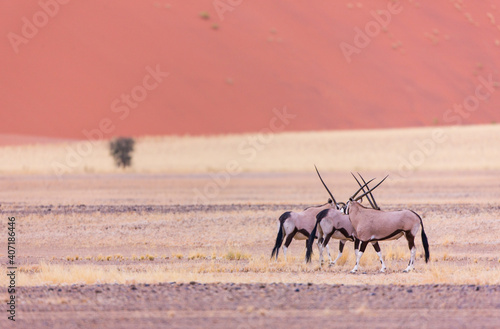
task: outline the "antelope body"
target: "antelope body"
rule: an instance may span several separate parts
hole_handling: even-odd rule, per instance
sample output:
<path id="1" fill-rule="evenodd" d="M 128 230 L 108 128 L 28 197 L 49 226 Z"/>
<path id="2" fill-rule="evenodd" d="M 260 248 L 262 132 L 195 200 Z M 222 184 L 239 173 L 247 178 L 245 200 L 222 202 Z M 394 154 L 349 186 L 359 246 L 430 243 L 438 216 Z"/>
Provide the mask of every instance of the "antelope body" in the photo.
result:
<path id="1" fill-rule="evenodd" d="M 429 256 L 429 249 L 427 237 L 425 233 L 421 217 L 416 213 L 410 210 L 392 211 L 383 211 L 367 208 L 351 198 L 346 207 L 349 218 L 355 231 L 354 235 L 356 239 L 360 240 L 361 246 L 356 258 L 356 265 L 351 272 L 356 272 L 358 268 L 360 259 L 368 243 L 373 242 L 398 239 L 403 235 L 406 237 L 411 254 L 411 257 L 408 266 L 404 271 L 407 272 L 413 270 L 416 251 L 414 240 L 421 226 L 421 236 L 425 254 L 425 261 L 428 262 Z"/>
<path id="2" fill-rule="evenodd" d="M 330 198 L 326 204 L 319 206 L 308 207 L 304 211 L 298 212 L 293 212 L 289 211 L 282 214 L 279 219 L 279 223 L 278 232 L 275 245 L 272 251 L 271 259 L 276 255 L 276 260 L 278 257 L 279 249 L 282 244 L 284 239 L 286 239 L 283 248 L 283 252 L 286 260 L 286 252 L 292 240 L 292 239 L 301 240 L 305 240 L 309 238 L 316 224 L 316 218 L 317 214 L 324 210 L 332 208 L 332 201 Z M 329 256 L 331 258 L 328 245 L 325 245 Z M 321 248 L 319 239 L 318 241 L 318 248 Z M 316 234 L 312 238 L 314 241 Z"/>
<path id="3" fill-rule="evenodd" d="M 349 216 L 339 210 L 331 208 L 332 209 L 325 209 L 316 216 L 317 222 L 315 227 L 310 236 L 314 236 L 316 232 L 316 228 L 318 228 L 318 242 L 322 242 L 322 247 L 319 248 L 319 255 L 320 263 L 323 263 L 322 248 L 329 243 L 330 238 L 339 239 L 339 251 L 337 257 L 332 263 L 330 258 L 330 266 L 335 265 L 338 260 L 342 255 L 345 244 L 348 241 L 354 241 L 355 254 L 357 257 L 359 244 L 355 237 L 355 231 L 353 226 L 349 219 Z M 385 271 L 385 264 L 382 257 L 379 244 L 376 241 L 372 243 L 374 248 L 378 255 L 382 265 L 381 271 Z M 310 237 L 307 244 L 306 261 L 310 263 L 312 251 L 312 241 Z"/>
<path id="4" fill-rule="evenodd" d="M 317 228 L 319 228 L 318 233 L 319 242 L 323 242 L 323 246 L 327 244 L 332 237 L 339 240 L 339 252 L 337 258 L 332 262 L 330 257 L 330 266 L 335 264 L 342 255 L 344 246 L 346 241 L 354 241 L 354 245 L 355 255 L 358 255 L 359 242 L 354 235 L 355 231 L 349 219 L 349 216 L 345 214 L 346 204 L 341 202 L 337 205 L 343 204 L 343 208 L 333 209 L 326 209 L 318 213 L 315 229 L 311 232 L 311 236 L 314 236 Z M 380 210 L 371 192 L 365 192 L 364 187 L 368 187 L 368 183 L 372 181 L 373 179 L 367 183 L 359 173 L 358 174 L 363 181 L 364 185 L 359 182 L 355 176 L 351 173 L 360 187 L 354 196 L 356 196 L 361 190 L 367 198 L 371 206 L 375 209 Z M 385 271 L 386 267 L 381 254 L 381 250 L 379 245 L 376 241 L 372 243 L 382 265 L 381 272 Z M 312 241 L 311 237 L 306 245 L 307 250 L 306 255 L 306 262 L 310 262 L 312 251 Z M 316 167 L 319 178 L 331 196 L 331 193 L 321 177 Z M 322 248 L 319 246 L 319 255 L 320 263 L 323 263 Z"/>

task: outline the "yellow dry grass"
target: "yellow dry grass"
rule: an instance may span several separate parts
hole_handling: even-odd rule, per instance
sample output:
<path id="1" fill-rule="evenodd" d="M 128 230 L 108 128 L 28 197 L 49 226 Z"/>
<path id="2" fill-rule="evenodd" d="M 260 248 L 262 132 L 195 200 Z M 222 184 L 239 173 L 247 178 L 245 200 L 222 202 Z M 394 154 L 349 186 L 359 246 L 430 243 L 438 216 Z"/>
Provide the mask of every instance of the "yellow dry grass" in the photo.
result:
<path id="1" fill-rule="evenodd" d="M 52 215 L 33 215 L 23 222 L 23 253 L 19 256 L 29 255 L 40 261 L 25 264 L 19 271 L 18 285 L 117 283 L 143 282 L 152 283 L 169 281 L 184 282 L 304 282 L 358 284 L 411 284 L 434 283 L 467 284 L 500 284 L 500 260 L 496 251 L 500 245 L 496 234 L 500 229 L 499 212 L 497 208 L 479 208 L 465 220 L 450 219 L 455 211 L 434 205 L 426 214 L 424 221 L 431 248 L 431 263 L 424 263 L 420 238 L 417 238 L 417 259 L 415 272 L 408 274 L 400 273 L 406 266 L 410 254 L 405 239 L 381 243 L 382 252 L 388 268 L 387 274 L 378 273 L 380 265 L 373 248 L 369 245 L 362 259 L 360 274 L 353 275 L 349 273 L 354 265 L 353 243 L 349 242 L 344 249 L 344 253 L 335 266 L 319 268 L 316 248 L 311 265 L 304 264 L 304 241 L 293 241 L 288 251 L 288 259 L 286 263 L 281 252 L 278 261 L 271 261 L 269 257 L 276 235 L 276 220 L 281 211 L 257 210 L 177 213 L 147 214 L 147 222 L 139 216 L 128 213 Z M 338 242 L 332 239 L 330 246 L 332 257 L 336 257 Z M 66 228 L 75 223 L 79 223 L 71 231 Z M 442 233 L 451 231 L 453 235 Z M 149 242 L 145 244 L 145 236 Z"/>
<path id="2" fill-rule="evenodd" d="M 51 161 L 64 160 L 66 144 L 0 148 L 0 173 L 9 173 L 2 177 L 3 188 L 0 192 L 1 212 L 17 218 L 19 237 L 18 260 L 21 264 L 17 285 L 117 283 L 148 282 L 303 282 L 357 284 L 419 284 L 430 283 L 471 284 L 500 284 L 499 238 L 500 224 L 499 190 L 500 150 L 492 141 L 500 139 L 500 126 L 442 127 L 449 140 L 443 143 L 406 177 L 397 177 L 399 160 L 413 153 L 417 141 L 428 139 L 434 128 L 278 134 L 249 161 L 238 152 L 238 146 L 256 135 L 201 137 L 142 138 L 138 140 L 133 168 L 119 175 L 108 155 L 105 144 L 101 143 L 74 171 L 79 174 L 57 178 L 51 175 Z M 352 243 L 348 243 L 336 266 L 319 268 L 317 250 L 310 265 L 304 264 L 304 241 L 294 241 L 289 249 L 288 262 L 280 255 L 278 262 L 270 261 L 269 257 L 276 238 L 276 219 L 286 210 L 300 211 L 307 205 L 323 203 L 327 196 L 312 170 L 313 162 L 319 166 L 337 198 L 345 201 L 356 187 L 348 171 L 362 170 L 380 178 L 382 173 L 391 173 L 390 179 L 375 193 L 382 209 L 412 208 L 422 215 L 431 250 L 431 263 L 425 264 L 422 258 L 421 241 L 417 238 L 418 256 L 415 273 L 401 273 L 410 258 L 405 239 L 380 244 L 389 271 L 384 274 L 378 272 L 380 264 L 373 248 L 369 245 L 361 263 L 361 273 L 353 275 L 348 272 L 354 265 Z M 233 177 L 204 203 L 211 206 L 195 207 L 193 193 L 215 182 L 212 173 L 223 171 L 232 159 L 240 164 L 243 172 Z M 330 245 L 332 257 L 336 258 L 338 242 L 333 239 Z M 0 263 L 6 264 L 6 254 L 4 248 L 0 252 Z M 165 206 L 172 208 L 147 210 L 143 207 Z M 8 284 L 4 275 L 0 281 L 1 286 Z M 34 173 L 46 173 L 50 175 L 30 175 Z"/>
<path id="3" fill-rule="evenodd" d="M 102 266 L 98 264 L 51 264 L 44 261 L 38 265 L 22 269 L 19 275 L 18 286 L 65 284 L 136 283 L 184 282 L 196 281 L 201 282 L 234 282 L 241 283 L 262 282 L 266 283 L 277 282 L 289 283 L 300 282 L 306 282 L 336 284 L 429 284 L 434 283 L 445 284 L 500 284 L 500 267 L 497 262 L 492 261 L 490 265 L 478 264 L 472 261 L 461 264 L 452 262 L 434 261 L 426 265 L 420 259 L 416 270 L 411 273 L 401 273 L 407 261 L 394 262 L 386 259 L 389 270 L 385 273 L 378 273 L 378 259 L 366 258 L 362 263 L 363 269 L 361 274 L 349 274 L 354 260 L 328 268 L 324 266 L 321 270 L 318 264 L 308 265 L 303 263 L 302 258 L 287 262 L 281 260 L 277 262 L 271 261 L 264 255 L 250 257 L 249 261 L 241 262 L 235 261 L 231 262 L 216 260 L 200 262 L 180 262 L 176 264 L 152 264 L 144 263 L 133 265 L 116 265 Z"/>
<path id="4" fill-rule="evenodd" d="M 404 163 L 411 160 L 416 164 L 414 170 L 500 170 L 500 150 L 493 141 L 500 140 L 500 125 L 479 125 L 478 126 L 434 127 L 403 129 L 335 131 L 313 132 L 288 132 L 263 137 L 258 134 L 224 135 L 220 136 L 148 137 L 138 138 L 133 158 L 133 166 L 127 172 L 148 173 L 206 173 L 224 171 L 234 163 L 242 172 L 284 172 L 311 171 L 311 163 L 317 163 L 323 170 L 336 171 L 368 170 L 389 171 L 399 171 Z M 32 173 L 55 174 L 54 164 L 58 163 L 68 167 L 64 170 L 71 173 L 99 173 L 122 172 L 116 168 L 109 154 L 107 142 L 99 142 L 89 147 L 89 141 L 51 145 L 41 145 L 6 147 L 0 147 L 0 173 Z"/>

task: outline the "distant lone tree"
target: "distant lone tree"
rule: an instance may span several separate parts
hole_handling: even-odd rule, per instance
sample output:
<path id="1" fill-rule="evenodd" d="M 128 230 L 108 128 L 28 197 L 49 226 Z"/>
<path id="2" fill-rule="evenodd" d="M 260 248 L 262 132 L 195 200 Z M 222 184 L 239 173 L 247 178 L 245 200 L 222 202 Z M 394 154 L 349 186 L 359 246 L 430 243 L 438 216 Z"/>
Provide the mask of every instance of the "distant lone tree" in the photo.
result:
<path id="1" fill-rule="evenodd" d="M 135 143 L 134 139 L 127 137 L 120 137 L 114 139 L 110 141 L 110 153 L 114 159 L 115 163 L 117 167 L 122 167 L 124 168 L 130 166 L 132 158 L 131 153 L 133 152 Z"/>

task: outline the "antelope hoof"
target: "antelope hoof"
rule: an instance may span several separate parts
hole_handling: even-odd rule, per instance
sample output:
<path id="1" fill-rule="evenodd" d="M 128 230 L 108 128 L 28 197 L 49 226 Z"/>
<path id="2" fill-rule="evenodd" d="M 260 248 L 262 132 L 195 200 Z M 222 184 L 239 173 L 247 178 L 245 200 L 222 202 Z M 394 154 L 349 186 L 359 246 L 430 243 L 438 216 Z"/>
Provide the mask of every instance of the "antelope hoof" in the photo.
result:
<path id="1" fill-rule="evenodd" d="M 330 262 L 329 265 L 329 267 L 333 266 L 337 263 L 334 262 Z"/>
<path id="2" fill-rule="evenodd" d="M 383 268 L 381 268 L 380 271 L 381 273 L 385 273 L 386 269 L 385 267 Z"/>
<path id="3" fill-rule="evenodd" d="M 413 269 L 411 268 L 407 268 L 402 272 L 407 273 L 408 273 Z"/>
<path id="4" fill-rule="evenodd" d="M 353 274 L 357 272 L 357 268 L 355 268 L 351 270 L 351 271 L 349 272 Z"/>

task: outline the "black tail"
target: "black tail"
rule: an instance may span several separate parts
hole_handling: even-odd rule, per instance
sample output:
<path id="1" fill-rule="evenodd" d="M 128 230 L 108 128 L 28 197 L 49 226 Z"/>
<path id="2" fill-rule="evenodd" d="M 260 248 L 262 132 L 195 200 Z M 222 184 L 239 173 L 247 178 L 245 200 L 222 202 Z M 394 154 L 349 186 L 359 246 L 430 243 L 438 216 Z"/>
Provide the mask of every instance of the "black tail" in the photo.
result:
<path id="1" fill-rule="evenodd" d="M 271 255 L 271 260 L 276 254 L 276 259 L 277 261 L 279 250 L 280 246 L 281 247 L 284 237 L 284 230 L 283 225 L 286 219 L 290 216 L 290 212 L 286 212 L 281 215 L 279 219 L 280 225 L 276 240 L 276 242 Z"/>
<path id="2" fill-rule="evenodd" d="M 412 211 L 412 212 L 416 214 L 420 220 L 422 230 L 421 235 L 423 245 L 425 253 L 425 259 L 426 263 L 427 263 L 430 257 L 429 246 L 427 237 L 425 233 L 422 219 L 418 214 Z"/>
<path id="3" fill-rule="evenodd" d="M 325 209 L 318 213 L 316 217 L 316 223 L 314 228 L 311 232 L 308 238 L 306 245 L 306 261 L 308 264 L 311 260 L 311 256 L 313 252 L 313 248 L 312 248 L 314 240 L 316 236 L 316 234 L 317 228 L 322 219 L 328 214 L 329 209 Z"/>

